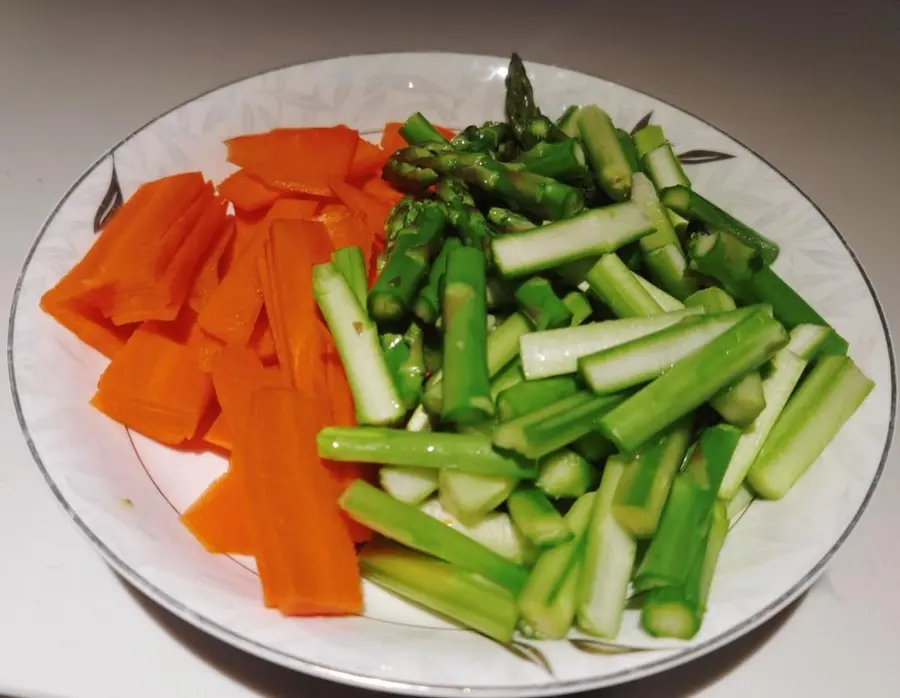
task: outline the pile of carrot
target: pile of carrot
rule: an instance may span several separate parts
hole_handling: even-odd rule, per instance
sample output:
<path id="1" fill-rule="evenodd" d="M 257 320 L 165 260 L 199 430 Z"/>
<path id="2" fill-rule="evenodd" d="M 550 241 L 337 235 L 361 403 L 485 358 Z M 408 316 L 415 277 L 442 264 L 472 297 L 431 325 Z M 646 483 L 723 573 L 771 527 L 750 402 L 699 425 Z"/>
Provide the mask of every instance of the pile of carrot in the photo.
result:
<path id="1" fill-rule="evenodd" d="M 381 168 L 393 151 L 407 145 L 399 133 L 399 122 L 387 123 L 378 146 L 344 125 L 327 128 L 283 128 L 226 140 L 228 161 L 239 168 L 216 186 L 197 171 L 178 174 L 143 184 L 109 219 L 84 257 L 40 299 L 42 309 L 86 344 L 110 359 L 90 404 L 116 422 L 172 448 L 211 449 L 228 456 L 229 466 L 180 518 L 195 537 L 211 553 L 254 555 L 257 562 L 265 605 L 289 616 L 360 613 L 363 599 L 354 544 L 368 540 L 372 532 L 346 517 L 337 506 L 337 497 L 356 479 L 370 477 L 369 470 L 359 464 L 327 462 L 319 458 L 314 437 L 324 425 L 355 425 L 354 405 L 344 370 L 312 294 L 312 266 L 329 260 L 335 249 L 359 245 L 374 279 L 375 260 L 384 247 L 384 219 L 402 195 L 381 179 Z"/>

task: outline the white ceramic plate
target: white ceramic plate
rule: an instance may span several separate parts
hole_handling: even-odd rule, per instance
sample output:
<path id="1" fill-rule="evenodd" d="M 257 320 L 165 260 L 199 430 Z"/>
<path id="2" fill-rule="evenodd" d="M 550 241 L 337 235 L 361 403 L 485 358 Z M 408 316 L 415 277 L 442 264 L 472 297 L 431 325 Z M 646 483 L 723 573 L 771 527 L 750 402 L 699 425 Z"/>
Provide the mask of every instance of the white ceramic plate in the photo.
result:
<path id="1" fill-rule="evenodd" d="M 739 637 L 780 610 L 812 583 L 859 519 L 878 480 L 891 437 L 895 405 L 893 354 L 884 317 L 872 287 L 847 243 L 811 201 L 765 161 L 711 125 L 654 98 L 604 80 L 553 67 L 528 64 L 540 106 L 552 116 L 571 103 L 601 103 L 619 125 L 629 128 L 648 115 L 666 129 L 698 190 L 783 245 L 776 267 L 851 343 L 853 357 L 877 385 L 865 403 L 806 476 L 781 503 L 754 503 L 728 537 L 701 633 L 689 643 L 653 643 L 639 630 L 636 612 L 629 612 L 619 642 L 642 650 L 610 654 L 607 647 L 574 637 L 568 641 L 522 643 L 510 650 L 462 630 L 368 585 L 364 618 L 289 620 L 263 608 L 252 560 L 206 555 L 176 518 L 226 464 L 218 456 L 175 453 L 116 425 L 88 405 L 105 360 L 79 343 L 38 309 L 39 296 L 76 262 L 92 242 L 98 218 L 144 181 L 179 171 L 198 168 L 217 182 L 230 171 L 222 141 L 230 136 L 282 126 L 346 124 L 375 135 L 386 120 L 401 120 L 418 109 L 439 124 L 457 127 L 501 116 L 507 59 L 449 54 L 397 54 L 342 58 L 277 70 L 216 89 L 159 117 L 106 152 L 72 187 L 45 223 L 26 261 L 15 293 L 9 337 L 10 376 L 21 425 L 36 460 L 57 498 L 110 564 L 136 587 L 178 616 L 225 641 L 274 662 L 321 677 L 370 688 L 431 695 L 529 696 L 580 691 L 624 682 L 681 664 Z"/>

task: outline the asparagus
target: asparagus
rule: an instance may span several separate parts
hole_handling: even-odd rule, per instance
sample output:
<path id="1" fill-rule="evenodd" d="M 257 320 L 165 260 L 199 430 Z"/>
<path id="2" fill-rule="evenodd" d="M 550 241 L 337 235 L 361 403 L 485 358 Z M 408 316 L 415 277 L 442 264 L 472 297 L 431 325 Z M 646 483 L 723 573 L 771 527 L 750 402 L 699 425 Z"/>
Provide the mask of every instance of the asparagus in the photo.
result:
<path id="1" fill-rule="evenodd" d="M 430 416 L 423 406 L 419 405 L 412 413 L 409 418 L 406 425 L 406 430 L 413 432 L 423 432 L 430 431 L 432 427 Z"/>
<path id="2" fill-rule="evenodd" d="M 587 634 L 614 639 L 620 630 L 626 603 L 628 587 L 637 552 L 636 542 L 619 523 L 613 513 L 613 501 L 626 467 L 626 461 L 618 456 L 612 456 L 607 461 L 598 490 L 595 495 L 592 514 L 586 535 L 586 549 L 581 571 L 577 593 L 578 604 L 576 614 L 578 628 Z"/>
<path id="3" fill-rule="evenodd" d="M 655 534 L 674 479 L 682 464 L 691 439 L 693 421 L 692 416 L 688 415 L 675 424 L 672 428 L 641 451 L 628 463 L 615 494 L 613 502 L 613 513 L 620 524 L 636 538 L 649 538 Z"/>
<path id="4" fill-rule="evenodd" d="M 368 309 L 372 318 L 379 322 L 398 320 L 407 310 L 415 298 L 427 274 L 430 262 L 439 247 L 446 220 L 442 207 L 431 202 L 418 202 L 419 212 L 412 224 L 398 232 L 393 251 L 389 254 L 383 269 L 373 285 L 368 297 Z"/>
<path id="5" fill-rule="evenodd" d="M 453 565 L 394 546 L 369 544 L 360 555 L 360 570 L 365 578 L 386 589 L 445 616 L 502 644 L 511 643 L 518 618 L 518 611 L 515 600 L 507 590 L 483 579 L 475 574 L 463 572 Z"/>
<path id="6" fill-rule="evenodd" d="M 374 463 L 383 465 L 423 467 L 439 469 L 452 469 L 475 474 L 509 476 L 531 479 L 536 478 L 536 466 L 493 449 L 490 435 L 471 433 L 448 433 L 416 432 L 376 427 L 324 427 L 317 436 L 317 446 L 320 457 L 336 461 Z"/>
<path id="7" fill-rule="evenodd" d="M 610 455 L 616 452 L 615 446 L 599 430 L 595 429 L 572 442 L 571 449 L 590 463 L 597 464 L 601 463 Z"/>
<path id="8" fill-rule="evenodd" d="M 503 233 L 520 232 L 532 229 L 536 227 L 534 223 L 527 218 L 517 213 L 501 207 L 492 207 L 488 210 L 487 217 L 490 222 Z"/>
<path id="9" fill-rule="evenodd" d="M 444 242 L 429 271 L 427 281 L 420 291 L 413 307 L 414 314 L 424 323 L 432 324 L 440 317 L 440 305 L 441 291 L 446 270 L 448 257 L 451 252 L 463 244 L 455 237 L 449 237 Z"/>
<path id="10" fill-rule="evenodd" d="M 588 298 L 583 294 L 577 291 L 572 291 L 563 298 L 563 302 L 569 309 L 572 314 L 572 318 L 570 324 L 572 327 L 581 325 L 593 315 L 594 310 Z"/>
<path id="11" fill-rule="evenodd" d="M 422 502 L 438 490 L 438 470 L 431 468 L 407 467 L 382 467 L 379 471 L 379 481 L 383 489 L 396 499 L 406 503 L 415 505 Z"/>
<path id="12" fill-rule="evenodd" d="M 670 244 L 675 245 L 679 252 L 681 251 L 679 239 L 669 220 L 652 183 L 642 172 L 633 176 L 631 199 L 644 210 L 645 214 L 655 228 L 654 232 L 641 238 L 639 243 L 645 254 Z"/>
<path id="13" fill-rule="evenodd" d="M 565 542 L 573 538 L 572 532 L 544 493 L 539 489 L 529 487 L 519 489 L 510 494 L 507 506 L 511 518 L 516 527 L 534 544 L 541 547 L 551 547 Z"/>
<path id="14" fill-rule="evenodd" d="M 450 470 L 441 470 L 439 477 L 439 494 L 440 502 L 444 509 L 468 526 L 476 524 L 505 501 L 518 484 L 518 479 L 510 476 L 482 475 Z"/>
<path id="15" fill-rule="evenodd" d="M 781 499 L 819 456 L 845 423 L 856 411 L 874 387 L 872 381 L 864 375 L 852 360 L 845 356 L 824 356 L 817 360 L 809 374 L 792 396 L 768 436 L 757 459 L 753 463 L 747 477 L 749 484 L 757 494 L 768 499 Z"/>
<path id="16" fill-rule="evenodd" d="M 418 111 L 408 118 L 404 124 L 400 127 L 400 135 L 411 145 L 433 142 L 446 143 L 447 139 Z"/>
<path id="17" fill-rule="evenodd" d="M 632 184 L 632 171 L 611 119 L 603 110 L 593 104 L 580 109 L 577 119 L 580 137 L 584 143 L 590 165 L 601 187 L 609 197 L 616 201 L 622 201 L 628 198 Z"/>
<path id="18" fill-rule="evenodd" d="M 686 306 L 680 300 L 669 294 L 653 284 L 642 276 L 632 270 L 632 274 L 641 286 L 659 306 L 663 312 L 671 312 L 679 310 L 683 310 Z"/>
<path id="19" fill-rule="evenodd" d="M 709 403 L 724 420 L 736 426 L 743 428 L 747 427 L 756 419 L 766 406 L 766 402 L 761 377 L 759 371 L 752 371 L 711 398 Z"/>
<path id="20" fill-rule="evenodd" d="M 498 398 L 504 391 L 520 383 L 525 380 L 521 367 L 521 362 L 517 359 L 511 362 L 493 377 L 491 381 L 491 394 L 496 404 Z"/>
<path id="21" fill-rule="evenodd" d="M 779 248 L 777 244 L 734 217 L 686 186 L 678 185 L 662 190 L 661 197 L 663 203 L 681 215 L 691 219 L 698 219 L 712 229 L 727 232 L 733 235 L 746 245 L 750 246 L 759 253 L 765 265 L 770 265 L 778 258 Z"/>
<path id="22" fill-rule="evenodd" d="M 356 480 L 339 496 L 338 505 L 354 520 L 392 540 L 455 565 L 465 570 L 478 574 L 515 594 L 519 593 L 527 580 L 527 571 L 522 567 L 506 559 L 456 530 L 433 518 L 416 507 L 399 501 L 364 481 Z"/>
<path id="23" fill-rule="evenodd" d="M 575 378 L 570 376 L 561 376 L 534 380 L 529 380 L 521 382 L 501 392 L 497 398 L 497 414 L 499 421 L 504 422 L 535 411 L 578 392 L 579 386 Z"/>
<path id="24" fill-rule="evenodd" d="M 657 125 L 648 125 L 633 134 L 632 139 L 639 159 L 643 159 L 648 153 L 667 143 L 661 127 Z"/>
<path id="25" fill-rule="evenodd" d="M 735 494 L 726 504 L 729 525 L 734 525 L 740 516 L 747 510 L 754 499 L 754 495 L 746 485 L 743 485 L 737 489 Z"/>
<path id="26" fill-rule="evenodd" d="M 683 301 L 687 307 L 699 307 L 704 309 L 708 313 L 726 312 L 733 310 L 737 307 L 733 298 L 725 291 L 717 287 L 710 287 L 698 291 L 692 294 Z"/>
<path id="27" fill-rule="evenodd" d="M 531 321 L 537 331 L 553 329 L 570 325 L 573 316 L 571 311 L 565 303 L 557 296 L 550 283 L 544 278 L 535 275 L 519 285 L 515 293 L 516 300 L 521 310 Z"/>
<path id="28" fill-rule="evenodd" d="M 807 362 L 812 361 L 829 344 L 835 332 L 828 327 L 806 324 L 801 324 L 794 327 L 790 333 L 790 340 L 786 349 L 790 351 L 795 355 Z"/>
<path id="29" fill-rule="evenodd" d="M 575 615 L 576 595 L 579 578 L 584 535 L 591 517 L 595 493 L 588 493 L 577 500 L 565 517 L 565 521 L 574 536 L 572 540 L 544 551 L 538 559 L 518 599 L 521 616 L 520 630 L 524 636 L 539 639 L 561 639 L 569 632 Z"/>
<path id="30" fill-rule="evenodd" d="M 696 307 L 678 311 L 659 314 L 644 318 L 629 318 L 590 323 L 576 328 L 565 328 L 525 334 L 519 339 L 522 368 L 525 376 L 530 380 L 577 372 L 579 358 L 664 330 L 688 317 L 702 314 L 705 310 Z"/>
<path id="31" fill-rule="evenodd" d="M 589 211 L 569 219 L 521 232 L 504 235 L 492 240 L 493 259 L 504 276 L 512 277 L 535 273 L 558 266 L 566 262 L 611 252 L 653 231 L 650 221 L 638 206 L 630 201 Z"/>
<path id="32" fill-rule="evenodd" d="M 333 337 L 352 392 L 358 424 L 394 424 L 404 417 L 405 411 L 380 347 L 377 329 L 358 302 L 347 282 L 332 263 L 313 266 L 313 294 Z"/>
<path id="33" fill-rule="evenodd" d="M 512 53 L 505 80 L 506 91 L 505 102 L 505 110 L 507 119 L 520 141 L 525 142 L 528 126 L 532 120 L 542 115 L 535 102 L 532 85 L 520 56 Z"/>
<path id="34" fill-rule="evenodd" d="M 685 299 L 695 291 L 697 287 L 696 280 L 688 266 L 688 262 L 680 248 L 674 244 L 668 244 L 644 254 L 644 260 L 651 277 L 666 291 L 681 300 Z"/>
<path id="35" fill-rule="evenodd" d="M 739 440 L 719 491 L 719 497 L 725 500 L 731 500 L 741 486 L 751 466 L 758 456 L 776 421 L 783 410 L 800 379 L 807 362 L 794 355 L 789 345 L 773 356 L 768 374 L 762 384 L 765 407 L 744 432 Z"/>
<path id="36" fill-rule="evenodd" d="M 698 407 L 723 388 L 749 372 L 758 368 L 776 351 L 787 343 L 787 334 L 783 327 L 771 317 L 767 309 L 760 309 L 725 332 L 703 348 L 676 364 L 664 374 L 600 418 L 599 427 L 623 452 L 630 453 L 680 418 Z"/>
<path id="37" fill-rule="evenodd" d="M 707 314 L 686 318 L 677 324 L 653 334 L 579 358 L 579 373 L 587 385 L 596 393 L 606 394 L 619 392 L 654 379 L 666 372 L 671 366 L 695 353 L 754 312 L 754 308 L 750 307 L 719 314 Z"/>
<path id="38" fill-rule="evenodd" d="M 583 174 L 587 172 L 585 152 L 578 140 L 570 139 L 564 141 L 552 143 L 546 142 L 539 143 L 524 153 L 515 163 L 520 166 L 521 171 L 529 172 L 557 179 L 569 179 Z"/>
<path id="39" fill-rule="evenodd" d="M 572 105 L 567 108 L 557 121 L 557 125 L 561 131 L 571 138 L 575 138 L 579 136 L 577 118 L 580 108 L 578 105 Z"/>
<path id="40" fill-rule="evenodd" d="M 645 317 L 663 312 L 661 307 L 635 277 L 632 271 L 628 269 L 616 254 L 603 254 L 586 275 L 586 280 L 595 295 L 620 318 Z"/>
<path id="41" fill-rule="evenodd" d="M 466 128 L 451 139 L 450 144 L 455 150 L 466 152 L 488 153 L 500 157 L 506 157 L 514 154 L 513 142 L 514 134 L 508 124 L 500 122 L 487 122 L 480 127 L 472 125 Z"/>
<path id="42" fill-rule="evenodd" d="M 580 497 L 590 490 L 595 485 L 597 470 L 583 457 L 569 448 L 564 448 L 541 458 L 539 465 L 539 474 L 534 484 L 548 496 L 555 499 Z"/>
<path id="43" fill-rule="evenodd" d="M 361 248 L 357 246 L 348 246 L 335 251 L 331 259 L 332 263 L 342 275 L 359 303 L 361 308 L 365 308 L 368 289 L 368 276 Z"/>
<path id="44" fill-rule="evenodd" d="M 405 228 L 410 222 L 419 209 L 413 206 L 415 199 L 409 196 L 405 196 L 393 206 L 388 215 L 385 221 L 384 227 L 385 235 L 385 254 L 392 252 L 399 232 Z M 377 268 L 380 274 L 381 267 Z"/>
<path id="45" fill-rule="evenodd" d="M 489 250 L 489 240 L 491 236 L 491 232 L 485 218 L 475 206 L 472 198 L 464 183 L 455 178 L 446 178 L 437 183 L 435 187 L 435 193 L 448 205 L 450 223 L 458 229 L 464 242 L 471 247 L 475 247 L 487 254 Z"/>
<path id="46" fill-rule="evenodd" d="M 657 146 L 640 155 L 642 167 L 653 183 L 656 189 L 660 191 L 665 188 L 678 185 L 690 188 L 691 184 L 671 146 L 666 140 L 660 129 L 659 136 L 652 136 L 652 140 L 647 142 L 646 146 L 654 145 L 658 142 Z M 677 233 L 683 233 L 687 230 L 688 220 L 670 209 L 666 209 L 669 218 Z M 658 128 L 660 127 L 653 126 L 647 128 Z"/>
<path id="47" fill-rule="evenodd" d="M 634 143 L 630 135 L 625 131 L 616 127 L 616 136 L 632 174 L 640 172 L 640 164 Z"/>
<path id="48" fill-rule="evenodd" d="M 443 370 L 444 374 L 441 416 L 444 421 L 459 424 L 471 424 L 493 417 L 494 405 L 490 395 L 490 379 L 487 363 L 487 343 L 485 269 L 485 260 L 482 251 L 472 246 L 453 249 L 448 257 L 442 308 L 444 331 Z"/>
<path id="49" fill-rule="evenodd" d="M 487 277 L 486 292 L 487 307 L 489 311 L 511 311 L 515 306 L 515 294 L 514 285 L 506 280 L 493 276 Z"/>
<path id="50" fill-rule="evenodd" d="M 539 458 L 569 444 L 595 429 L 599 418 L 625 399 L 622 395 L 593 396 L 582 391 L 538 410 L 501 424 L 494 429 L 493 442 L 497 447 L 517 452 L 528 458 Z"/>
<path id="51" fill-rule="evenodd" d="M 425 513 L 478 542 L 499 555 L 517 564 L 527 566 L 534 562 L 536 552 L 534 548 L 514 526 L 508 514 L 501 512 L 491 512 L 472 525 L 467 525 L 444 509 L 437 499 L 432 498 L 420 505 L 419 509 Z"/>
<path id="52" fill-rule="evenodd" d="M 419 402 L 425 372 L 423 347 L 424 343 L 424 333 L 418 325 L 412 324 L 405 335 L 393 334 L 386 334 L 381 337 L 382 347 L 388 367 L 393 377 L 399 398 L 407 410 L 413 407 Z"/>

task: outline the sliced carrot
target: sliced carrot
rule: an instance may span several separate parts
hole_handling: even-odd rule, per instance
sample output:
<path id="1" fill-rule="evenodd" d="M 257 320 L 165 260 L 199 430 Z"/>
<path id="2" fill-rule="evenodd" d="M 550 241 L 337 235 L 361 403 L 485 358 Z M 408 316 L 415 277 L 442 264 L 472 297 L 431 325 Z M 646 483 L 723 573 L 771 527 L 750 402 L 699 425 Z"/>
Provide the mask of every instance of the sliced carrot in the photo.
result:
<path id="1" fill-rule="evenodd" d="M 343 179 L 347 177 L 358 143 L 358 132 L 345 126 L 337 126 L 329 128 L 312 128 L 278 129 L 264 133 L 242 136 L 226 141 L 229 161 L 245 169 L 263 181 L 268 187 L 276 190 L 326 196 L 332 195 L 329 178 Z"/>
<path id="2" fill-rule="evenodd" d="M 216 554 L 230 554 L 253 555 L 248 527 L 248 519 L 241 482 L 232 472 L 226 472 L 211 483 L 198 499 L 181 515 L 180 520 L 208 552 Z"/>
<path id="3" fill-rule="evenodd" d="M 365 218 L 370 230 L 376 238 L 383 238 L 385 221 L 392 207 L 391 203 L 371 196 L 345 182 L 332 180 L 331 185 L 336 194 L 347 207 Z"/>
<path id="4" fill-rule="evenodd" d="M 334 249 L 339 249 L 350 246 L 360 246 L 367 264 L 372 253 L 373 237 L 366 220 L 360 215 L 341 204 L 330 206 L 317 215 L 314 219 L 324 224 L 331 242 Z"/>
<path id="5" fill-rule="evenodd" d="M 233 436 L 237 434 L 246 420 L 250 397 L 254 391 L 267 387 L 287 386 L 280 373 L 276 370 L 265 368 L 253 351 L 246 347 L 228 346 L 221 351 L 214 360 L 211 374 L 216 396 L 220 406 L 222 415 Z"/>
<path id="6" fill-rule="evenodd" d="M 116 326 L 97 309 L 76 299 L 60 298 L 65 292 L 65 286 L 54 288 L 45 293 L 40 302 L 40 308 L 81 341 L 107 358 L 112 358 L 127 342 L 137 325 Z"/>
<path id="7" fill-rule="evenodd" d="M 289 616 L 356 614 L 362 610 L 361 580 L 354 546 L 341 520 L 337 503 L 330 495 L 331 487 L 316 450 L 316 401 L 292 389 L 271 388 L 257 391 L 252 395 L 247 423 L 238 435 L 231 465 L 245 496 L 251 545 L 255 553 L 265 605 Z"/>
<path id="8" fill-rule="evenodd" d="M 265 307 L 257 320 L 257 324 L 249 341 L 249 346 L 257 355 L 264 365 L 269 366 L 277 363 L 278 361 L 273 334 L 270 326 Z"/>
<path id="9" fill-rule="evenodd" d="M 241 169 L 233 173 L 220 183 L 217 188 L 220 194 L 237 208 L 247 212 L 252 212 L 267 208 L 279 198 L 279 192 L 270 189 L 261 181 L 245 170 Z"/>
<path id="10" fill-rule="evenodd" d="M 216 356 L 224 349 L 225 345 L 223 342 L 201 329 L 194 343 L 198 365 L 201 371 L 205 373 L 210 373 Z"/>
<path id="11" fill-rule="evenodd" d="M 196 343 L 199 333 L 192 313 L 188 308 L 174 323 L 145 322 L 116 354 L 101 376 L 92 403 L 98 410 L 127 427 L 165 444 L 177 445 L 193 437 L 213 397 L 212 381 L 199 368 L 196 358 Z"/>
<path id="12" fill-rule="evenodd" d="M 392 206 L 404 198 L 404 194 L 398 191 L 382 179 L 380 175 L 376 175 L 365 182 L 362 187 L 362 191 L 370 196 L 390 202 Z"/>
<path id="13" fill-rule="evenodd" d="M 223 413 L 220 411 L 204 434 L 203 439 L 206 443 L 223 450 L 230 451 L 233 449 L 233 436 L 231 428 L 225 418 Z"/>
<path id="14" fill-rule="evenodd" d="M 359 179 L 368 177 L 376 173 L 380 174 L 380 170 L 387 160 L 389 156 L 381 147 L 368 141 L 361 137 L 358 141 L 354 155 L 347 175 L 348 179 Z"/>
<path id="15" fill-rule="evenodd" d="M 208 249 L 204 259 L 202 259 L 190 290 L 187 295 L 187 304 L 193 310 L 199 314 L 209 297 L 218 287 L 222 277 L 221 269 L 223 258 L 230 246 L 234 244 L 235 222 L 234 217 L 229 217 L 216 243 Z"/>

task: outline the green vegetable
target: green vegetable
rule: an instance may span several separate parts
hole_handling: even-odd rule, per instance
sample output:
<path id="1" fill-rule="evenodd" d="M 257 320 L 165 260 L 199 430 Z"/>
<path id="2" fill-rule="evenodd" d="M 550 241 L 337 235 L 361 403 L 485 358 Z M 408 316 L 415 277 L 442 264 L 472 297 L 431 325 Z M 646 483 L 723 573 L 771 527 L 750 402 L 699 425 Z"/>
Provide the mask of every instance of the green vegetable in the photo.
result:
<path id="1" fill-rule="evenodd" d="M 589 163 L 602 189 L 615 201 L 624 201 L 630 195 L 632 183 L 632 170 L 610 117 L 599 106 L 591 105 L 580 108 L 577 119 L 579 134 L 584 144 Z"/>
<path id="2" fill-rule="evenodd" d="M 574 451 L 566 447 L 540 458 L 538 477 L 534 484 L 550 497 L 555 499 L 580 497 L 595 486 L 598 472 L 586 459 Z"/>
<path id="3" fill-rule="evenodd" d="M 410 116 L 400 128 L 400 135 L 411 145 L 432 142 L 446 143 L 447 139 L 419 112 Z"/>
<path id="4" fill-rule="evenodd" d="M 551 547 L 572 539 L 573 534 L 553 505 L 544 493 L 539 489 L 529 487 L 517 489 L 509 495 L 507 506 L 511 518 L 516 527 L 534 544 L 541 547 Z"/>
<path id="5" fill-rule="evenodd" d="M 548 280 L 538 276 L 534 276 L 520 284 L 515 293 L 516 300 L 521 310 L 531 321 L 537 331 L 556 328 L 570 325 L 573 317 L 571 310 L 556 294 Z"/>
<path id="6" fill-rule="evenodd" d="M 361 248 L 357 246 L 350 246 L 336 250 L 332 255 L 332 263 L 343 276 L 359 303 L 361 308 L 365 308 L 368 291 L 368 277 L 364 259 Z"/>

